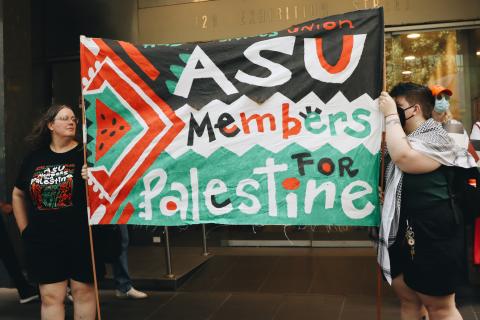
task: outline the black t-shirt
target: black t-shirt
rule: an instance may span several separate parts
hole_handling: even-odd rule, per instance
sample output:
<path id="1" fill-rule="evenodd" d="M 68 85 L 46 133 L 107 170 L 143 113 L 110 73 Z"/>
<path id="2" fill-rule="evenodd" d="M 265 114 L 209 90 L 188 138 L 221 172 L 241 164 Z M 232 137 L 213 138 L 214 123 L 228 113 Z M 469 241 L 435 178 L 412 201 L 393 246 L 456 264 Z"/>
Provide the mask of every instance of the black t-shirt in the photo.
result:
<path id="1" fill-rule="evenodd" d="M 412 174 L 404 173 L 402 185 L 402 200 L 401 207 L 410 210 L 417 210 L 428 209 L 444 202 L 450 199 L 448 191 L 448 183 L 446 175 L 446 170 L 449 170 L 448 167 L 441 166 L 437 169 L 428 173 L 416 174 Z"/>
<path id="2" fill-rule="evenodd" d="M 29 234 L 45 237 L 74 237 L 82 235 L 86 232 L 87 220 L 87 213 L 85 183 L 81 176 L 81 169 L 84 161 L 83 156 L 83 148 L 81 144 L 66 153 L 55 153 L 48 146 L 30 153 L 23 161 L 15 186 L 25 192 L 29 208 Z"/>

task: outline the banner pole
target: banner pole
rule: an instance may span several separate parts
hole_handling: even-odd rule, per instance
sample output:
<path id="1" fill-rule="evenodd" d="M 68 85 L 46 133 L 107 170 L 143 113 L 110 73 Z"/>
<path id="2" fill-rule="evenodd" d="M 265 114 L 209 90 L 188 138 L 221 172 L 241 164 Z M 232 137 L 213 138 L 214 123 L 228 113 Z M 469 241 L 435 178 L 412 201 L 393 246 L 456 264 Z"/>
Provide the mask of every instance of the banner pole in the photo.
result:
<path id="1" fill-rule="evenodd" d="M 98 284 L 95 265 L 96 267 L 95 259 L 93 243 L 92 231 L 90 223 L 90 217 L 87 210 L 87 216 L 89 235 L 91 256 L 93 276 L 94 280 L 94 285 L 96 300 L 97 312 L 97 316 L 98 320 L 101 320 L 101 318 Z M 82 135 L 83 137 L 83 145 L 84 165 L 87 165 L 87 157 L 86 146 L 87 142 L 85 138 L 86 136 L 86 117 L 84 101 L 83 93 L 83 89 L 81 87 L 81 92 L 82 92 L 81 96 L 82 118 L 82 131 L 84 131 Z M 85 182 L 85 189 L 86 195 L 87 207 L 89 207 L 88 182 L 88 178 Z"/>
<path id="2" fill-rule="evenodd" d="M 376 314 L 376 318 L 377 320 L 381 320 L 382 293 L 382 281 L 383 281 L 381 268 L 380 267 L 377 262 L 377 285 Z M 384 179 L 385 163 L 384 159 L 385 139 L 385 132 L 382 132 L 381 151 L 381 164 L 380 185 L 380 189 L 383 196 L 384 188 Z"/>
<path id="3" fill-rule="evenodd" d="M 211 255 L 210 254 L 208 251 L 207 242 L 206 229 L 206 225 L 204 224 L 202 224 L 202 237 L 203 251 L 202 255 L 205 256 Z"/>
<path id="4" fill-rule="evenodd" d="M 376 292 L 377 290 L 376 305 L 376 319 L 381 320 L 382 293 L 382 272 L 380 267 L 377 262 L 377 285 Z M 382 131 L 381 146 L 380 150 L 381 154 L 381 162 L 380 185 L 380 189 L 383 196 L 384 190 L 384 180 L 385 164 L 384 157 L 385 155 L 384 150 L 386 146 L 385 131 Z M 386 70 L 385 47 L 385 35 L 384 33 L 383 42 L 383 81 L 382 90 L 386 92 Z"/>
<path id="5" fill-rule="evenodd" d="M 165 277 L 169 279 L 173 279 L 176 277 L 175 276 L 172 271 L 172 265 L 170 247 L 169 235 L 169 231 L 168 226 L 164 226 L 165 246 L 165 251 L 166 269 L 166 273 Z"/>

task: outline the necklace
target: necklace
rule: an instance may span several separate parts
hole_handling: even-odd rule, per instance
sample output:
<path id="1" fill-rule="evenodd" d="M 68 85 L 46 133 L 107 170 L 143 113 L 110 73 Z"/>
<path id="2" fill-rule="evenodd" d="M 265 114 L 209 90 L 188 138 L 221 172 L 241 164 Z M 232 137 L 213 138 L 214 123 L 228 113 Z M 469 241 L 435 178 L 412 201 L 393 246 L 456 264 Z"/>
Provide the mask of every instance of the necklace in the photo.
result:
<path id="1" fill-rule="evenodd" d="M 72 148 L 72 142 L 67 145 L 58 149 L 55 147 L 53 143 L 50 143 L 50 148 L 53 152 L 57 153 L 61 153 L 69 151 L 72 149 L 76 146 L 75 142 L 73 142 L 74 146 Z"/>
<path id="2" fill-rule="evenodd" d="M 50 148 L 53 152 L 58 153 L 61 151 L 57 151 L 57 150 L 53 144 L 50 144 Z"/>

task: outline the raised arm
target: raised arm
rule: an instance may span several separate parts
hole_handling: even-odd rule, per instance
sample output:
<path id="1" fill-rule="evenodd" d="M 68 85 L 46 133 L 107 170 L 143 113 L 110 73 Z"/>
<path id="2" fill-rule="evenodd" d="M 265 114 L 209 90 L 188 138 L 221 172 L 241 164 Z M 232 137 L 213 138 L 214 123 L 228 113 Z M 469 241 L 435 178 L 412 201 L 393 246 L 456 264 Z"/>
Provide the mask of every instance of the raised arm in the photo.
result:
<path id="1" fill-rule="evenodd" d="M 16 187 L 14 187 L 12 194 L 12 202 L 14 214 L 18 227 L 21 234 L 28 224 L 28 210 L 26 196 L 27 196 L 25 192 L 21 190 Z"/>
<path id="2" fill-rule="evenodd" d="M 387 148 L 392 160 L 403 172 L 417 174 L 430 172 L 440 167 L 440 163 L 412 149 L 408 141 L 405 133 L 401 125 L 398 114 L 396 104 L 392 97 L 386 92 L 382 92 L 379 98 L 379 106 L 385 117 L 386 135 L 386 140 Z"/>

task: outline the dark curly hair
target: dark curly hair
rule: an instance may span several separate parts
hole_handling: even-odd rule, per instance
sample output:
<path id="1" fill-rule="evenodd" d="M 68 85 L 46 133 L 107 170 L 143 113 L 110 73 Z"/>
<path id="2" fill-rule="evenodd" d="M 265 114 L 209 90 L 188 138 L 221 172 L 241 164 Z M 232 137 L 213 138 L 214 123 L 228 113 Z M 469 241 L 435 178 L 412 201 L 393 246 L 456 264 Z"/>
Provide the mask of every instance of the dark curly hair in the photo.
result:
<path id="1" fill-rule="evenodd" d="M 435 102 L 435 98 L 429 88 L 425 86 L 410 82 L 401 82 L 396 85 L 391 89 L 390 94 L 393 98 L 401 96 L 405 98 L 410 105 L 419 104 L 421 108 L 424 117 L 427 119 L 431 118 Z"/>
<path id="2" fill-rule="evenodd" d="M 47 109 L 47 110 L 40 118 L 35 124 L 30 134 L 26 137 L 26 141 L 35 149 L 38 149 L 50 145 L 51 141 L 51 133 L 47 125 L 52 122 L 60 111 L 65 108 L 69 108 L 73 113 L 74 111 L 70 106 L 62 104 L 53 105 Z"/>

